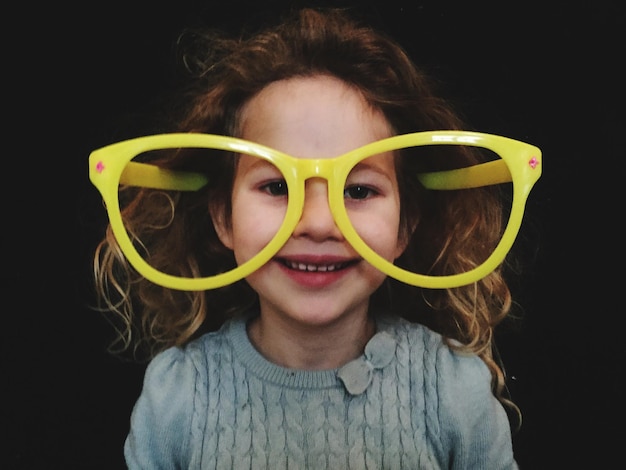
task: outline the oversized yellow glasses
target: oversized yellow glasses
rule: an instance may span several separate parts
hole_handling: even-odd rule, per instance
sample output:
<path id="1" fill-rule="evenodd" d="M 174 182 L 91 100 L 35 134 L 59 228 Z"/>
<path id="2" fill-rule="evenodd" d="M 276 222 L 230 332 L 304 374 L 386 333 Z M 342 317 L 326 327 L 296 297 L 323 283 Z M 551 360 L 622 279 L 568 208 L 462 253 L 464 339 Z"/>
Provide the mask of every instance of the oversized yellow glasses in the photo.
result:
<path id="1" fill-rule="evenodd" d="M 305 181 L 313 177 L 327 180 L 329 205 L 336 225 L 356 252 L 373 266 L 387 275 L 410 285 L 432 288 L 452 288 L 472 283 L 484 277 L 500 265 L 513 244 L 520 227 L 528 194 L 542 172 L 541 152 L 537 147 L 501 136 L 465 131 L 430 131 L 395 136 L 371 143 L 335 157 L 317 159 L 297 158 L 268 147 L 233 137 L 193 133 L 178 133 L 147 136 L 119 142 L 93 151 L 89 158 L 89 178 L 103 196 L 113 234 L 127 259 L 142 276 L 161 286 L 181 290 L 202 290 L 218 288 L 243 279 L 272 259 L 291 236 L 302 215 L 305 199 Z M 273 221 L 272 237 L 255 255 L 231 270 L 193 277 L 186 277 L 155 268 L 151 263 L 149 247 L 137 239 L 124 219 L 126 200 L 123 192 L 130 188 L 148 192 L 147 197 L 164 200 L 163 214 L 144 214 L 146 218 L 153 217 L 151 237 L 159 237 L 159 230 L 167 230 L 176 214 L 174 201 L 182 195 L 200 191 L 212 184 L 211 161 L 218 153 L 234 162 L 243 155 L 258 160 L 255 188 L 281 208 L 279 222 Z M 445 273 L 436 275 L 401 266 L 376 251 L 375 243 L 369 243 L 362 235 L 363 213 L 383 206 L 377 204 L 382 198 L 391 197 L 393 183 L 369 164 L 372 158 L 387 154 L 401 154 L 414 163 L 414 175 L 423 191 L 466 191 L 503 186 L 508 193 L 505 198 L 510 204 L 504 215 L 504 231 L 490 254 L 462 272 Z M 187 153 L 185 165 L 174 169 L 161 163 L 165 152 Z M 468 150 L 486 157 L 467 166 L 446 155 Z M 206 200 L 207 216 L 210 201 Z"/>

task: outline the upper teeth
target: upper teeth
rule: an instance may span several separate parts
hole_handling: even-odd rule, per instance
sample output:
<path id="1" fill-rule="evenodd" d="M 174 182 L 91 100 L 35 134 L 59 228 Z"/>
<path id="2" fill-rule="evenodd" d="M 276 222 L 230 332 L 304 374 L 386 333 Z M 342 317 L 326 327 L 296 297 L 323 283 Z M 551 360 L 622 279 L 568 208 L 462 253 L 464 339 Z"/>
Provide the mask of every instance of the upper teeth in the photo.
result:
<path id="1" fill-rule="evenodd" d="M 303 271 L 314 272 L 322 272 L 333 271 L 337 269 L 341 268 L 342 264 L 320 265 L 300 263 L 296 262 L 286 261 L 286 265 L 291 268 Z"/>

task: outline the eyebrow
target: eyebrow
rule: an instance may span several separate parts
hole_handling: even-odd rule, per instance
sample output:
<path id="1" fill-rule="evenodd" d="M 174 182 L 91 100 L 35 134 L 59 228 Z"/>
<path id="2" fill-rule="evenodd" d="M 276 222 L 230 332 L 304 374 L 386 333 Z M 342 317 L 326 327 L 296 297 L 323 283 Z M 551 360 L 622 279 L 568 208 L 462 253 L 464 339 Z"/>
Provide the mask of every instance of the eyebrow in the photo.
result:
<path id="1" fill-rule="evenodd" d="M 384 177 L 387 179 L 392 180 L 389 177 L 389 172 L 382 168 L 378 165 L 374 165 L 366 162 L 370 157 L 359 162 L 354 166 L 350 172 L 355 171 L 371 171 Z M 395 173 L 395 169 L 392 165 L 392 168 Z"/>
<path id="2" fill-rule="evenodd" d="M 237 159 L 237 169 L 240 166 L 242 159 L 241 157 L 245 157 L 247 156 L 252 158 L 252 163 L 248 164 L 245 169 L 246 172 L 253 171 L 258 170 L 256 169 L 272 168 L 279 172 L 281 171 L 273 163 L 262 158 L 259 158 L 251 155 L 243 154 L 237 154 L 238 158 Z"/>

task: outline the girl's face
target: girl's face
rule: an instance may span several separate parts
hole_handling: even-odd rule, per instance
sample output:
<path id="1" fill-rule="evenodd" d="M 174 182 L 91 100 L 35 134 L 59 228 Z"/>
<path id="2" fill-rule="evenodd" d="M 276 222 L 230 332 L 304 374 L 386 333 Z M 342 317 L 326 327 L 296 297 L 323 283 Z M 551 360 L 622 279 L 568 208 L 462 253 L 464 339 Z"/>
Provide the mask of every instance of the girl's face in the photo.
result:
<path id="1" fill-rule="evenodd" d="M 313 178 L 306 181 L 303 214 L 291 237 L 272 260 L 248 277 L 247 281 L 259 295 L 261 315 L 272 316 L 307 326 L 322 326 L 352 315 L 366 315 L 370 296 L 383 282 L 385 275 L 374 268 L 354 251 L 335 224 L 328 204 L 326 180 Z M 241 122 L 242 138 L 269 146 L 298 158 L 329 158 L 391 135 L 390 126 L 382 114 L 369 106 L 358 92 L 339 80 L 325 75 L 276 81 L 253 97 L 244 107 Z M 287 196 L 281 184 L 281 175 L 276 169 L 244 154 L 239 160 L 233 185 L 231 226 L 216 224 L 220 238 L 233 252 L 239 265 L 259 252 L 276 233 L 285 212 Z M 360 181 L 375 178 L 384 189 L 371 196 L 354 188 L 347 190 L 345 202 L 348 211 L 354 213 L 353 223 L 365 242 L 389 260 L 397 259 L 404 247 L 399 238 L 400 202 L 393 155 L 389 153 L 368 158 L 366 168 L 356 170 Z"/>

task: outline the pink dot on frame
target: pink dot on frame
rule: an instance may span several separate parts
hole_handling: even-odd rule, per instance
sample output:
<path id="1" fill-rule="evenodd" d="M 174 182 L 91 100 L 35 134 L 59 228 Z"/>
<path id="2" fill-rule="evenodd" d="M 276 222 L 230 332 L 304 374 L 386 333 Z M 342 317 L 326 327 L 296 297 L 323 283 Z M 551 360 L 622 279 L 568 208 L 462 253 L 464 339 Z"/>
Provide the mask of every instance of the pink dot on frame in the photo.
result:
<path id="1" fill-rule="evenodd" d="M 96 170 L 98 173 L 102 173 L 102 172 L 105 168 L 105 166 L 102 161 L 99 161 L 96 165 Z"/>
<path id="2" fill-rule="evenodd" d="M 529 166 L 533 169 L 535 169 L 539 163 L 539 161 L 536 157 L 532 157 L 529 161 Z"/>

